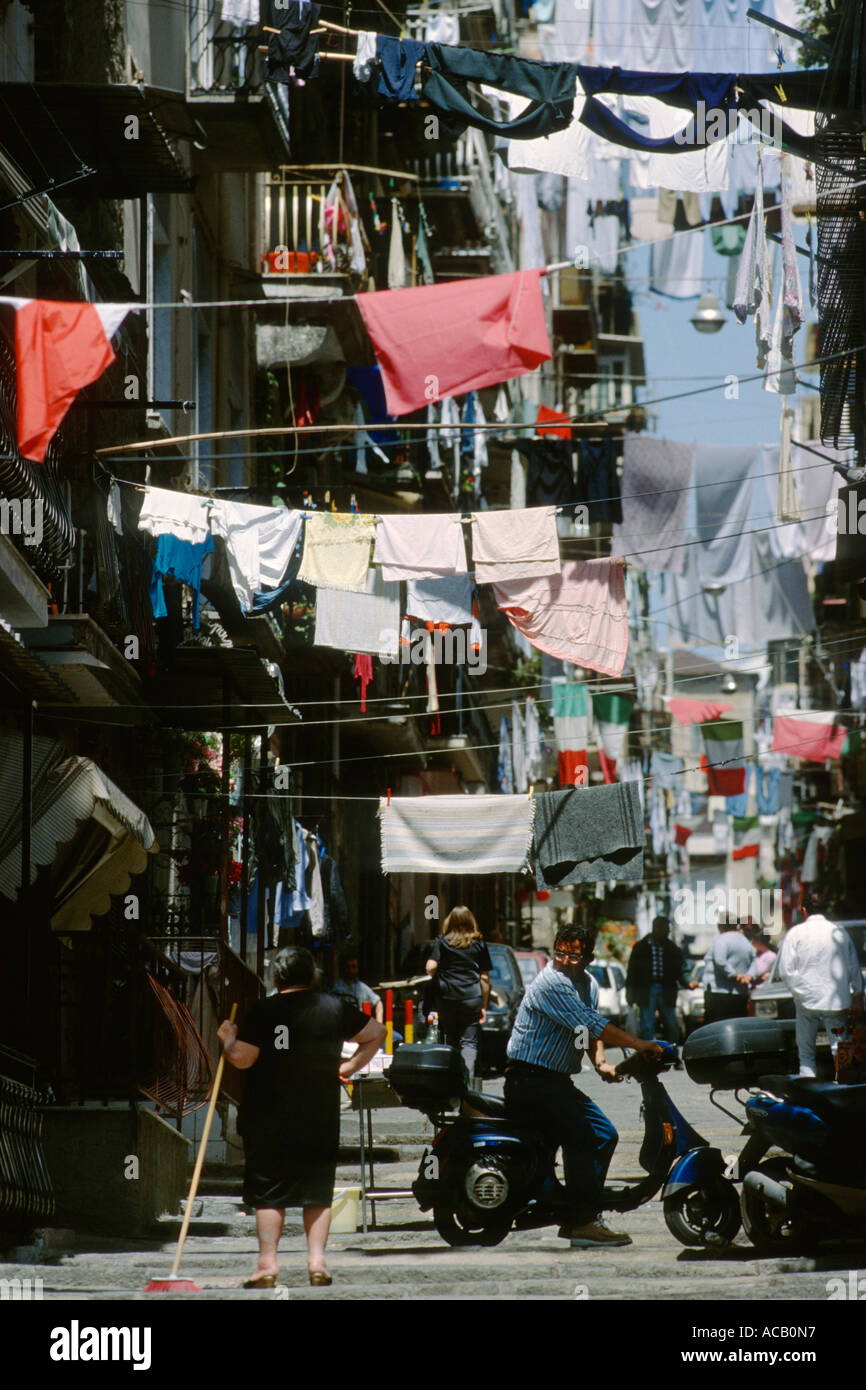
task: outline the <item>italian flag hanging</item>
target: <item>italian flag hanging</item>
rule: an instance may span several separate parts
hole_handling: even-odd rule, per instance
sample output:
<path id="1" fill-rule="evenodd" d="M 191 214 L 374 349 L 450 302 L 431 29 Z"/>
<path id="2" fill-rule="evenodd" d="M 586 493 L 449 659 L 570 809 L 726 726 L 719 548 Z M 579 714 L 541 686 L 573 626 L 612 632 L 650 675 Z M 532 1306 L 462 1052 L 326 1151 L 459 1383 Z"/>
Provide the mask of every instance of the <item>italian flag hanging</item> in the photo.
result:
<path id="1" fill-rule="evenodd" d="M 575 682 L 568 682 L 563 678 L 555 678 L 551 681 L 552 691 L 552 711 L 558 750 L 558 767 L 560 786 L 574 786 L 577 768 L 585 769 L 587 764 L 588 703 L 585 684 Z"/>
<path id="2" fill-rule="evenodd" d="M 744 758 L 743 725 L 741 721 L 721 720 L 703 725 L 701 729 L 705 745 L 705 754 L 700 762 L 707 775 L 709 795 L 730 796 L 741 795 L 746 789 L 746 764 Z"/>
<path id="3" fill-rule="evenodd" d="M 785 753 L 791 757 L 819 762 L 840 757 L 847 735 L 847 729 L 835 723 L 835 713 L 810 710 L 802 712 L 775 716 L 771 751 Z"/>
<path id="4" fill-rule="evenodd" d="M 732 859 L 739 860 L 759 856 L 760 846 L 760 834 L 759 819 L 756 815 L 749 817 L 732 817 L 733 839 Z"/>
<path id="5" fill-rule="evenodd" d="M 617 779 L 617 766 L 622 766 L 625 760 L 626 740 L 631 716 L 635 702 L 631 698 L 614 693 L 610 694 L 598 694 L 593 697 L 593 709 L 598 740 L 599 756 L 605 783 L 614 783 Z"/>

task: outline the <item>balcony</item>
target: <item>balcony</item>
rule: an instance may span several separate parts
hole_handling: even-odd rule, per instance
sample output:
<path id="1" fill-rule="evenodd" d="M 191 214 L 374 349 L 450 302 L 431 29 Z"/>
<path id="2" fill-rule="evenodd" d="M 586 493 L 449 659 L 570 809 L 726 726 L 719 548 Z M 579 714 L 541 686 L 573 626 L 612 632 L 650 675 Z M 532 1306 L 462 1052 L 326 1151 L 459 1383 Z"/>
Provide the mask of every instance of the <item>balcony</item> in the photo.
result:
<path id="1" fill-rule="evenodd" d="M 199 8 L 193 4 L 190 13 L 187 94 L 189 112 L 202 127 L 206 140 L 204 157 L 217 172 L 255 172 L 276 168 L 290 153 L 288 88 L 266 80 L 265 56 L 259 52 L 261 37 L 255 33 L 240 37 L 215 18 L 213 6 Z"/>
<path id="2" fill-rule="evenodd" d="M 453 145 L 413 163 L 420 182 L 419 190 L 436 230 L 436 240 L 432 250 L 436 279 L 464 278 L 468 275 L 509 273 L 515 268 L 511 252 L 511 241 L 505 216 L 495 191 L 490 155 L 483 133 L 471 126 Z"/>

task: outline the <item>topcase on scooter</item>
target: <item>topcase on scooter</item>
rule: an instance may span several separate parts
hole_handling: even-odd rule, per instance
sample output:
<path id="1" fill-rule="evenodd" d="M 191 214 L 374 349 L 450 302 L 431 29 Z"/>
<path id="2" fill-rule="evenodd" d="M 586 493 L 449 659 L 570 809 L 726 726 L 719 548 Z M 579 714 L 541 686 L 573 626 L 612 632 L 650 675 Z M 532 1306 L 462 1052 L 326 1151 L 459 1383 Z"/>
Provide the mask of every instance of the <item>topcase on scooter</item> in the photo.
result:
<path id="1" fill-rule="evenodd" d="M 772 1073 L 787 1074 L 798 1069 L 795 1039 L 795 1024 L 793 1020 L 743 1017 L 720 1021 L 698 1028 L 689 1037 L 682 1048 L 682 1057 L 687 1073 L 693 1081 L 721 1090 L 729 1090 L 756 1085 L 760 1076 Z"/>
<path id="2" fill-rule="evenodd" d="M 467 1088 L 468 1078 L 460 1052 L 451 1046 L 435 1043 L 404 1044 L 398 1048 L 386 1074 L 390 1085 L 404 1104 L 421 1109 L 433 1106 L 447 1107 L 458 1102 Z"/>

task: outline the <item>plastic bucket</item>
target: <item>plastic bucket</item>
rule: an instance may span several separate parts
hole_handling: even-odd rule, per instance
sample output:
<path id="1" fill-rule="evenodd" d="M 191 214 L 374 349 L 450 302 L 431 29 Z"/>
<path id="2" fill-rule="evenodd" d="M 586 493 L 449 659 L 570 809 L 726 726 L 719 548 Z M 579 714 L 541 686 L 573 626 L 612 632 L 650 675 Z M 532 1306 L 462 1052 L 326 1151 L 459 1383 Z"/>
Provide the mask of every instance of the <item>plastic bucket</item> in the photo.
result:
<path id="1" fill-rule="evenodd" d="M 358 1228 L 358 1220 L 361 1191 L 360 1187 L 341 1188 L 335 1191 L 331 1209 L 330 1231 L 334 1233 L 355 1233 Z"/>

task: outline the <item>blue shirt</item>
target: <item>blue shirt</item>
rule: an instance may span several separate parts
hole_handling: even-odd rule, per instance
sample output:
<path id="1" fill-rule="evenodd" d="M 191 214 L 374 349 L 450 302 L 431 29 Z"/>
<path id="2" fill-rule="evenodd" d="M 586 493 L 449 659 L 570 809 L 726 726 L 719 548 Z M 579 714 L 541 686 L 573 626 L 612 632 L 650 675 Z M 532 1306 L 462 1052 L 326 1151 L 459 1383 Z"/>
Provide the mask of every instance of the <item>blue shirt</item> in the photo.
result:
<path id="1" fill-rule="evenodd" d="M 522 1000 L 507 1049 L 509 1060 L 528 1062 L 566 1075 L 580 1070 L 584 1049 L 578 1045 L 578 1029 L 585 1029 L 589 1037 L 594 1039 L 600 1036 L 608 1022 L 597 1010 L 598 986 L 594 978 L 585 971 L 576 984 L 550 963 L 538 974 L 529 986 Z"/>

